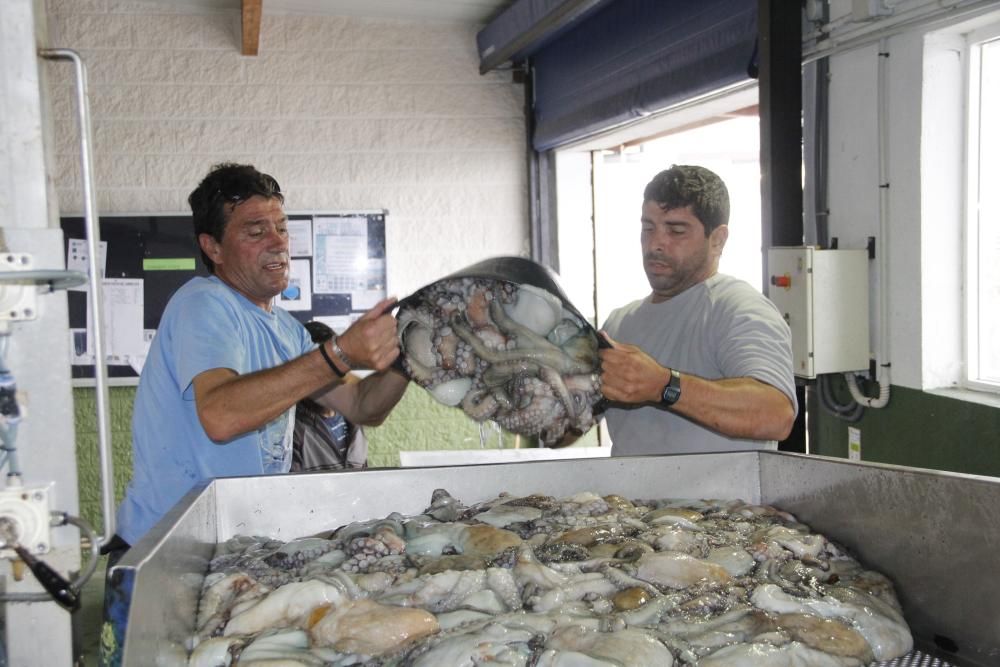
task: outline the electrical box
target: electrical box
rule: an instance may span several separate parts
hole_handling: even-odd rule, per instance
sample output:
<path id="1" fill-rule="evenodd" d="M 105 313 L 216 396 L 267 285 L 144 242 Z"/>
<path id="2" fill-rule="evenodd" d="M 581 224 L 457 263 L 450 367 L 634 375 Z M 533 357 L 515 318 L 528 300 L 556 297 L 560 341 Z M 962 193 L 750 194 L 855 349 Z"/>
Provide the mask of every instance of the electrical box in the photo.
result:
<path id="1" fill-rule="evenodd" d="M 868 250 L 826 250 L 807 246 L 772 248 L 768 250 L 769 296 L 791 328 L 794 370 L 795 375 L 812 379 L 821 374 L 868 370 L 870 358 L 868 300 Z"/>

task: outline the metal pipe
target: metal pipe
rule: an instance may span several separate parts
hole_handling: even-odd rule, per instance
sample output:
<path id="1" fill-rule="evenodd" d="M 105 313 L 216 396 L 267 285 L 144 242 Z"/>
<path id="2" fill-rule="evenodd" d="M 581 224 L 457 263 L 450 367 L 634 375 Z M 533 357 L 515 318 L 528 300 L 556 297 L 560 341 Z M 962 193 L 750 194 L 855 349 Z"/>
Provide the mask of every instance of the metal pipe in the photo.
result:
<path id="1" fill-rule="evenodd" d="M 879 396 L 860 403 L 868 407 L 881 408 L 887 405 L 890 397 L 891 371 L 889 321 L 890 309 L 889 304 L 890 292 L 889 257 L 890 245 L 889 238 L 890 194 L 889 163 L 890 157 L 888 93 L 888 64 L 890 56 L 887 37 L 879 40 L 878 57 L 877 84 L 878 167 L 879 189 L 879 237 L 878 241 L 879 295 L 879 353 L 877 378 L 879 385 Z M 852 383 L 849 378 L 848 383 L 849 388 L 856 387 L 856 382 Z"/>
<path id="2" fill-rule="evenodd" d="M 883 39 L 920 28 L 932 28 L 976 17 L 995 9 L 997 0 L 972 0 L 967 2 L 959 1 L 952 5 L 928 10 L 926 5 L 903 11 L 896 15 L 868 23 L 862 27 L 837 35 L 831 35 L 811 48 L 803 48 L 803 65 L 818 59 L 835 55 L 846 51 L 873 44 Z"/>
<path id="3" fill-rule="evenodd" d="M 80 129 L 81 163 L 83 186 L 84 214 L 88 253 L 88 266 L 90 278 L 89 300 L 93 324 L 93 345 L 95 360 L 95 382 L 103 525 L 104 531 L 98 542 L 98 546 L 108 543 L 115 533 L 114 492 L 109 413 L 109 399 L 104 339 L 102 279 L 99 262 L 99 223 L 96 210 L 96 198 L 93 181 L 92 140 L 88 99 L 86 67 L 78 53 L 74 50 L 62 48 L 52 49 L 44 48 L 39 50 L 40 57 L 51 60 L 70 60 L 74 65 L 76 77 L 77 116 Z"/>

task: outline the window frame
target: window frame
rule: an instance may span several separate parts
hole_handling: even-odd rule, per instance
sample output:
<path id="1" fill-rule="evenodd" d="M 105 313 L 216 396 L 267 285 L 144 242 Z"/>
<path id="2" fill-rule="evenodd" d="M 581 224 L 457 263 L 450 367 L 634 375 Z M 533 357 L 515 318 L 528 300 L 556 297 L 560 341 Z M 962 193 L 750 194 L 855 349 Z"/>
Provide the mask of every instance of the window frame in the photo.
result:
<path id="1" fill-rule="evenodd" d="M 980 177 L 981 113 L 981 45 L 1000 41 L 1000 20 L 969 31 L 965 36 L 965 86 L 967 107 L 966 111 L 965 210 L 962 217 L 965 238 L 964 259 L 965 270 L 963 283 L 965 294 L 964 315 L 964 370 L 961 382 L 967 389 L 1000 394 L 1000 381 L 995 382 L 982 378 L 979 350 L 983 343 L 980 316 L 980 291 L 981 283 L 980 260 L 980 241 L 979 184 L 984 180 Z"/>

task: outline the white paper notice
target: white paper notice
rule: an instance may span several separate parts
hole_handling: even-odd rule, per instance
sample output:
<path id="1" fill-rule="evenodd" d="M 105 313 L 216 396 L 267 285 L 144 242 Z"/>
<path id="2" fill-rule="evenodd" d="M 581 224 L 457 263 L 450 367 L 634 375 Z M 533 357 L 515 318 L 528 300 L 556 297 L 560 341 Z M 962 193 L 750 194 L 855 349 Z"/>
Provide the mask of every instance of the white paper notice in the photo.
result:
<path id="1" fill-rule="evenodd" d="M 77 271 L 85 274 L 89 276 L 89 265 L 88 267 L 89 255 L 86 240 L 68 238 L 67 255 L 67 270 Z M 98 263 L 102 280 L 106 273 L 107 242 L 101 241 L 99 244 L 99 261 Z M 86 291 L 88 282 L 68 289 L 75 291 Z"/>
<path id="2" fill-rule="evenodd" d="M 849 442 L 848 453 L 849 454 L 848 459 L 854 461 L 858 461 L 862 460 L 861 449 L 861 432 L 859 428 L 853 427 L 848 427 L 848 438 Z"/>
<path id="3" fill-rule="evenodd" d="M 386 294 L 382 278 L 384 271 L 384 260 L 368 258 L 367 217 L 329 218 L 318 217 L 314 219 L 313 236 L 314 253 L 313 270 L 313 292 L 319 294 L 351 294 L 352 310 L 365 310 L 375 305 Z"/>
<path id="4" fill-rule="evenodd" d="M 287 225 L 289 240 L 289 251 L 291 257 L 307 257 L 312 255 L 313 242 L 312 233 L 312 221 L 311 220 L 288 220 Z"/>
<path id="5" fill-rule="evenodd" d="M 289 270 L 289 285 L 277 298 L 277 305 L 288 311 L 303 311 L 312 309 L 312 301 L 311 280 L 308 260 L 291 260 Z"/>
<path id="6" fill-rule="evenodd" d="M 143 317 L 144 300 L 142 279 L 109 279 L 103 281 L 103 298 L 104 322 L 103 333 L 105 345 L 106 363 L 113 365 L 129 365 L 129 358 L 145 355 L 147 347 L 144 340 Z M 93 316 L 88 302 L 87 316 L 86 355 L 92 365 L 94 361 L 93 328 Z M 74 360 L 80 357 L 75 355 Z"/>
<path id="7" fill-rule="evenodd" d="M 363 217 L 343 218 L 327 218 L 317 217 L 314 221 L 314 288 L 317 293 L 349 293 L 363 286 L 363 264 L 367 255 L 367 219 Z"/>

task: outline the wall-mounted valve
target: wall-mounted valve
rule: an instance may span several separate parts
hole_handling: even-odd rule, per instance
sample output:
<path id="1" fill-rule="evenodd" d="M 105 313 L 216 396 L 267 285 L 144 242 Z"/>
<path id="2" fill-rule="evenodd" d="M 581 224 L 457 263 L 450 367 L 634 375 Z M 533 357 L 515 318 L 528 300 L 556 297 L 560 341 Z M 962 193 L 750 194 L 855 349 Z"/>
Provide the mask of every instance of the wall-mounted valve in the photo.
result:
<path id="1" fill-rule="evenodd" d="M 22 487 L 15 476 L 8 480 L 8 486 L 0 491 L 0 526 L 6 526 L 6 534 L 0 534 L 0 537 L 8 537 L 5 545 L 0 545 L 0 558 L 11 559 L 18 557 L 12 546 L 15 542 L 23 546 L 30 554 L 41 555 L 47 553 L 51 547 L 49 493 L 49 486 Z"/>
<path id="2" fill-rule="evenodd" d="M 12 550 L 28 567 L 41 585 L 56 603 L 70 611 L 76 611 L 80 606 L 80 597 L 78 592 L 74 590 L 69 581 L 45 563 L 37 558 L 26 548 L 20 543 L 17 522 L 9 516 L 0 515 L 0 546 L 6 550 Z"/>
<path id="3" fill-rule="evenodd" d="M 80 603 L 79 595 L 69 582 L 35 555 L 49 552 L 51 541 L 50 528 L 52 517 L 49 507 L 48 487 L 23 487 L 16 481 L 0 492 L 0 556 L 11 560 L 20 559 L 31 571 L 53 600 L 70 611 L 78 610 Z"/>

